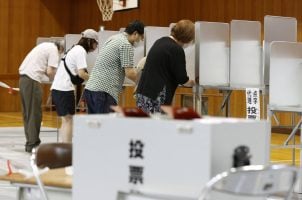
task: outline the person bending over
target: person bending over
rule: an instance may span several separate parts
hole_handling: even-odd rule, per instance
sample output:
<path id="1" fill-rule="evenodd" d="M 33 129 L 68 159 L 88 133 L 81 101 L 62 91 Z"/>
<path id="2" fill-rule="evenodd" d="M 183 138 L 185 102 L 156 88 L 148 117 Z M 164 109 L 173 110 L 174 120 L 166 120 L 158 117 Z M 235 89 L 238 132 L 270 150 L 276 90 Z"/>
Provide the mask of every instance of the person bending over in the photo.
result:
<path id="1" fill-rule="evenodd" d="M 136 105 L 144 111 L 150 113 L 161 112 L 160 107 L 162 105 L 171 105 L 175 91 L 178 85 L 193 86 L 194 82 L 193 80 L 189 80 L 186 69 L 186 62 L 184 48 L 183 50 L 184 45 L 189 43 L 195 38 L 195 32 L 194 23 L 189 20 L 181 20 L 174 25 L 174 26 L 171 30 L 170 36 L 159 38 L 153 45 L 148 53 L 142 74 L 136 90 Z"/>
<path id="2" fill-rule="evenodd" d="M 88 29 L 82 32 L 82 36 L 78 43 L 69 50 L 67 52 L 64 57 L 61 61 L 57 72 L 54 79 L 53 83 L 51 87 L 52 95 L 53 102 L 56 107 L 57 114 L 62 118 L 62 124 L 60 129 L 60 133 L 63 142 L 72 142 L 72 118 L 75 113 L 75 86 L 71 80 L 71 76 L 67 70 L 69 70 L 72 75 L 80 77 L 81 79 L 88 80 L 89 76 L 87 72 L 87 64 L 86 59 L 87 53 L 92 52 L 97 48 L 98 42 L 98 33 L 92 29 Z"/>
<path id="3" fill-rule="evenodd" d="M 55 42 L 45 42 L 38 45 L 31 50 L 27 55 L 23 61 L 19 68 L 19 72 L 20 76 L 19 81 L 20 94 L 22 107 L 23 118 L 25 135 L 26 139 L 25 147 L 25 151 L 31 153 L 33 148 L 39 145 L 41 141 L 39 136 L 42 119 L 42 93 L 41 82 L 46 75 L 51 80 L 52 80 L 56 72 L 57 67 L 59 62 L 60 54 L 64 52 L 64 41 L 57 41 Z"/>
<path id="4" fill-rule="evenodd" d="M 137 73 L 135 68 L 133 68 L 134 63 L 133 59 L 134 55 L 134 50 L 133 46 L 141 40 L 143 40 L 144 30 L 144 24 L 136 19 L 128 25 L 123 33 L 116 34 L 108 39 L 100 50 L 96 60 L 95 66 L 93 68 L 89 79 L 87 82 L 84 92 L 84 96 L 87 103 L 89 114 L 98 113 L 108 113 L 112 111 L 110 108 L 111 105 L 117 105 L 119 93 L 121 92 L 125 76 L 134 81 L 136 80 Z"/>

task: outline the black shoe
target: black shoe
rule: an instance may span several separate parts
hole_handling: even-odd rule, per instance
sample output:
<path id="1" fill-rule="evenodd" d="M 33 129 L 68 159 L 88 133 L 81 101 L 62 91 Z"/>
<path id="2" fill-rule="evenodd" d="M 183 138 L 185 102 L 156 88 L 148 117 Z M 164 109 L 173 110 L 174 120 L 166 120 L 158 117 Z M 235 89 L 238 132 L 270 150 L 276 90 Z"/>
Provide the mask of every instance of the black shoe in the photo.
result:
<path id="1" fill-rule="evenodd" d="M 32 153 L 32 149 L 34 148 L 28 146 L 26 147 L 25 148 L 25 152 L 30 153 Z"/>
<path id="2" fill-rule="evenodd" d="M 40 142 L 38 142 L 34 145 L 29 145 L 25 146 L 25 151 L 29 153 L 32 153 L 32 149 L 37 148 L 35 147 L 39 146 Z"/>

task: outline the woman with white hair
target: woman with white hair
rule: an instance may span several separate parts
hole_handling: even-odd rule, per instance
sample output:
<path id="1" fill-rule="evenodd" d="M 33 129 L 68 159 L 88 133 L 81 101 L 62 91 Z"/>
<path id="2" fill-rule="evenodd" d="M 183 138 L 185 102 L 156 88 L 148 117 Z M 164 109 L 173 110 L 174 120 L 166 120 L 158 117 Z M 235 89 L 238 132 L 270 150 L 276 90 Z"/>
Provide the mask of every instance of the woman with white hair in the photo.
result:
<path id="1" fill-rule="evenodd" d="M 86 59 L 87 53 L 94 51 L 97 47 L 98 43 L 98 36 L 97 32 L 92 29 L 88 29 L 82 32 L 82 36 L 78 43 L 70 49 L 67 52 L 61 62 L 51 87 L 52 94 L 52 98 L 53 102 L 56 107 L 57 114 L 62 118 L 62 123 L 60 131 L 61 136 L 63 142 L 72 142 L 72 117 L 75 113 L 75 84 L 79 84 L 75 82 L 74 83 L 74 79 L 79 80 L 88 80 L 89 76 L 87 72 L 87 64 Z"/>
<path id="2" fill-rule="evenodd" d="M 58 65 L 60 56 L 59 55 L 64 52 L 64 41 L 59 41 L 55 42 L 45 42 L 38 45 L 31 50 L 27 55 L 20 66 L 19 71 L 20 76 L 19 83 L 21 101 L 22 107 L 24 127 L 25 134 L 26 138 L 25 151 L 30 153 L 34 147 L 38 146 L 41 142 L 39 137 L 41 124 L 42 120 L 42 91 L 41 84 L 43 77 L 48 76 L 50 80 L 52 80 L 56 72 Z"/>

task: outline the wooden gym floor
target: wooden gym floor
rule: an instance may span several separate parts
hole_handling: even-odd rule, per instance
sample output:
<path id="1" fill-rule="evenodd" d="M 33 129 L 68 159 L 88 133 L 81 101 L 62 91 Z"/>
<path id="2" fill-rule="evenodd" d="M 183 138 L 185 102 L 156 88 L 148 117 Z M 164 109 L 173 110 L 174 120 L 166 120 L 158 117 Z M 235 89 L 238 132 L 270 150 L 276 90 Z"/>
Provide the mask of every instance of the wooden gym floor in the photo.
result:
<path id="1" fill-rule="evenodd" d="M 289 164 L 293 163 L 292 160 L 293 156 L 295 157 L 295 161 L 296 165 L 299 165 L 300 159 L 300 149 L 293 150 L 288 148 L 288 149 L 284 148 L 272 147 L 271 150 L 271 154 L 270 158 L 272 163 L 285 163 Z M 0 127 L 18 127 L 23 126 L 22 119 L 22 114 L 18 112 L 0 112 Z M 42 126 L 45 127 L 49 127 L 56 128 L 60 123 L 55 112 L 48 111 L 44 111 L 43 114 L 43 122 Z M 271 144 L 273 146 L 279 145 L 283 144 L 286 139 L 288 135 L 289 134 L 276 133 L 272 133 Z M 295 138 L 296 144 L 300 144 L 300 136 L 296 136 Z"/>

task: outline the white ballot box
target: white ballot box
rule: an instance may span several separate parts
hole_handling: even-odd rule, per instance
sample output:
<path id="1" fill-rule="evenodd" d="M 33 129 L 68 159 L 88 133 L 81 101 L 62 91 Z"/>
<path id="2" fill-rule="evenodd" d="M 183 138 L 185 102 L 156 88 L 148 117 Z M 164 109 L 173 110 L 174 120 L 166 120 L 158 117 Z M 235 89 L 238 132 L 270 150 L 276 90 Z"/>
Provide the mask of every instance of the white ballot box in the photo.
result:
<path id="1" fill-rule="evenodd" d="M 164 196 L 182 197 L 196 200 L 207 181 L 216 174 L 229 169 L 233 166 L 233 159 L 234 149 L 243 145 L 248 147 L 250 151 L 250 164 L 268 164 L 269 157 L 270 131 L 269 123 L 265 121 L 225 118 L 214 118 L 191 120 L 193 121 L 144 118 L 127 118 L 110 115 L 76 115 L 74 119 L 73 158 L 74 174 L 73 179 L 73 200 L 82 200 L 88 196 L 92 199 L 104 199 L 108 200 L 123 199 L 132 200 L 136 197 L 131 198 L 131 194 L 140 194 L 145 197 Z"/>

